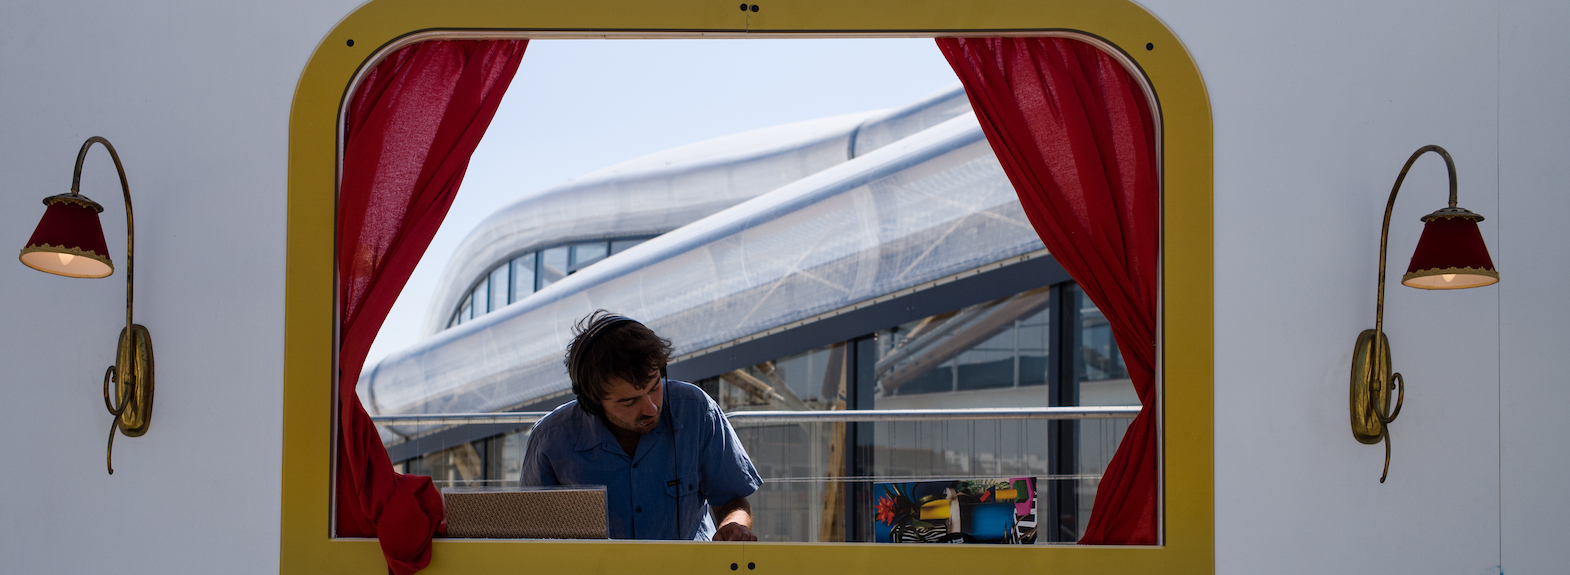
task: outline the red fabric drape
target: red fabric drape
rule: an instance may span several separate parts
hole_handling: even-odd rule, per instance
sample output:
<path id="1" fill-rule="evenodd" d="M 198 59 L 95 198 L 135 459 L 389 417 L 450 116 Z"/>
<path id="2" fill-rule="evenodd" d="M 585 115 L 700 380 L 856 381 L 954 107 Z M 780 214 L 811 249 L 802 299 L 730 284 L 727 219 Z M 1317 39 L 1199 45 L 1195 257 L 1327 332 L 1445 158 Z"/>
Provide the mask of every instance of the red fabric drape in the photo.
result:
<path id="1" fill-rule="evenodd" d="M 1089 44 L 1062 38 L 940 38 L 936 42 L 962 82 L 989 142 L 1016 191 L 1033 226 L 1049 250 L 1108 319 L 1143 408 L 1131 423 L 1099 486 L 1082 544 L 1155 544 L 1157 540 L 1157 454 L 1154 395 L 1159 199 L 1152 116 L 1140 87 L 1114 59 Z"/>
<path id="2" fill-rule="evenodd" d="M 508 41 L 430 41 L 411 45 L 390 55 L 369 72 L 351 98 L 347 112 L 343 165 L 338 205 L 337 236 L 341 346 L 339 352 L 339 434 L 337 479 L 337 534 L 342 537 L 377 536 L 391 572 L 401 575 L 416 572 L 430 563 L 432 535 L 445 530 L 442 498 L 429 477 L 396 474 L 375 427 L 356 395 L 355 384 L 375 335 L 448 211 L 474 151 L 518 68 L 527 40 Z"/>

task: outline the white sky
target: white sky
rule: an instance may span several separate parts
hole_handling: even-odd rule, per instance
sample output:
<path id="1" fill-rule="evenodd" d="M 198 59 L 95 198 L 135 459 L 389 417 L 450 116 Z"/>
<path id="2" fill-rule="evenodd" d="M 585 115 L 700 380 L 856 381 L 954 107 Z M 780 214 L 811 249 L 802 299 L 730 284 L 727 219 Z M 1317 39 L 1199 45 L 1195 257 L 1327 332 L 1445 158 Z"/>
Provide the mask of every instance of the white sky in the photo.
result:
<path id="1" fill-rule="evenodd" d="M 788 40 L 743 39 L 739 40 L 537 40 L 530 43 L 518 71 L 472 160 L 461 188 L 443 224 L 390 313 L 371 348 L 365 366 L 368 370 L 386 356 L 416 343 L 439 278 L 463 238 L 487 216 L 516 199 L 615 163 L 674 147 L 752 129 L 841 114 L 904 105 L 958 81 L 931 39 Z"/>

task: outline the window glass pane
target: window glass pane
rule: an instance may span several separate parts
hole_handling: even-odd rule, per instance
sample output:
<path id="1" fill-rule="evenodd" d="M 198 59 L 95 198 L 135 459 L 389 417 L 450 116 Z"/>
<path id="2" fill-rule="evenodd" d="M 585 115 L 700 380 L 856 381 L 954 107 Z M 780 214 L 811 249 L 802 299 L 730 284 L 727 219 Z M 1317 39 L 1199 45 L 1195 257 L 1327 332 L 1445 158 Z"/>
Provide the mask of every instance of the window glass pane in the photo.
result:
<path id="1" fill-rule="evenodd" d="M 484 460 L 481 449 L 483 449 L 485 441 L 481 440 L 473 443 L 467 443 L 447 450 L 451 453 L 455 484 L 451 486 L 462 486 L 466 487 L 483 485 L 484 478 Z"/>
<path id="2" fill-rule="evenodd" d="M 931 409 L 976 407 L 1049 406 L 1051 397 L 1042 386 L 1048 382 L 1050 330 L 1050 288 L 1042 288 L 931 317 L 878 332 L 876 344 L 878 355 L 874 372 L 876 391 L 872 407 L 879 409 Z"/>
<path id="3" fill-rule="evenodd" d="M 1073 365 L 1074 385 L 1064 397 L 1076 405 L 1139 405 L 1139 401 L 1128 377 L 1126 368 L 1107 319 L 1077 285 L 1070 285 L 1064 290 L 1069 302 L 1066 320 L 1073 329 L 1072 339 L 1067 343 Z M 1054 482 L 1052 497 L 1056 499 L 1058 540 L 1069 541 L 1083 534 L 1090 515 L 1098 483 L 1126 430 L 1131 419 L 1099 419 L 1058 422 L 1058 438 L 1065 443 L 1066 460 L 1057 467 L 1056 472 L 1077 474 L 1083 478 L 1077 481 Z"/>
<path id="4" fill-rule="evenodd" d="M 632 239 L 630 240 L 616 240 L 611 242 L 610 251 L 612 255 L 619 253 L 629 248 L 647 241 L 644 239 Z"/>
<path id="5" fill-rule="evenodd" d="M 472 317 L 477 317 L 482 316 L 489 312 L 488 276 L 482 279 L 472 292 L 471 297 L 473 304 L 472 306 L 473 310 Z"/>
<path id="6" fill-rule="evenodd" d="M 474 443 L 467 443 L 448 449 L 428 454 L 406 462 L 407 468 L 413 473 L 430 476 L 438 488 L 459 487 L 476 487 L 484 484 L 484 457 L 480 454 L 486 441 L 482 440 Z"/>
<path id="7" fill-rule="evenodd" d="M 1050 339 L 1050 309 L 1044 308 L 1030 316 L 1016 321 L 1015 333 L 1017 337 L 1019 385 L 1046 385 L 1049 380 L 1048 372 L 1052 369 L 1049 345 Z"/>
<path id="8" fill-rule="evenodd" d="M 491 272 L 488 282 L 489 286 L 489 309 L 493 311 L 501 309 L 508 303 L 508 292 L 510 284 L 509 278 L 510 266 L 505 264 L 498 267 Z"/>
<path id="9" fill-rule="evenodd" d="M 540 251 L 539 284 L 540 290 L 565 277 L 568 272 L 568 246 L 561 246 Z"/>
<path id="10" fill-rule="evenodd" d="M 520 478 L 525 446 L 528 438 L 528 428 L 491 438 L 488 443 L 490 451 L 487 459 L 487 484 L 512 487 L 517 485 Z"/>
<path id="11" fill-rule="evenodd" d="M 845 541 L 845 508 L 849 483 L 815 478 L 845 478 L 850 467 L 845 446 L 850 426 L 844 423 L 796 424 L 766 424 L 736 426 L 736 433 L 765 482 L 763 487 L 748 498 L 755 515 L 754 532 L 767 541 Z M 727 411 L 760 410 L 846 410 L 849 376 L 850 345 L 838 343 L 719 375 L 716 401 Z"/>
<path id="12" fill-rule="evenodd" d="M 608 243 L 603 241 L 587 243 L 579 244 L 572 246 L 572 258 L 571 271 L 576 271 L 607 257 L 608 253 Z"/>
<path id="13" fill-rule="evenodd" d="M 1014 347 L 1016 333 L 1011 320 L 999 333 L 958 355 L 956 369 L 955 391 L 1004 387 L 1014 387 L 1017 381 L 1015 370 L 1017 353 Z"/>
<path id="14" fill-rule="evenodd" d="M 725 411 L 744 410 L 802 410 L 845 409 L 843 401 L 846 393 L 846 345 L 841 342 L 832 345 L 762 363 L 721 375 L 716 400 Z"/>
<path id="15" fill-rule="evenodd" d="M 461 324 L 472 318 L 472 296 L 466 296 L 460 307 L 457 318 L 457 323 Z"/>
<path id="16" fill-rule="evenodd" d="M 447 465 L 448 452 L 444 450 L 427 454 L 405 462 L 407 473 L 429 476 L 435 481 L 442 481 L 447 479 L 448 463 Z"/>
<path id="17" fill-rule="evenodd" d="M 1079 405 L 1138 405 L 1139 401 L 1128 377 L 1127 370 L 1107 319 L 1078 286 L 1072 286 L 1069 291 L 1074 299 L 1074 310 L 1077 316 L 1073 324 L 1075 328 L 1075 378 L 1078 383 Z"/>
<path id="18" fill-rule="evenodd" d="M 528 253 L 513 259 L 511 263 L 511 289 L 510 302 L 518 301 L 534 291 L 535 285 L 535 253 Z"/>

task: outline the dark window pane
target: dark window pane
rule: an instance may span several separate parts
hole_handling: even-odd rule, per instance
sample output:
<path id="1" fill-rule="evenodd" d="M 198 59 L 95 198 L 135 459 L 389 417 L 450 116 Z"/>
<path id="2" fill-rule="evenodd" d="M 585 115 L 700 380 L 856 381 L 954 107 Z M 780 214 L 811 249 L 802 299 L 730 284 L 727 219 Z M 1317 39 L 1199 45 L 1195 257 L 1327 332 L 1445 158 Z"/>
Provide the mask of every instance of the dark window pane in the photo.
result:
<path id="1" fill-rule="evenodd" d="M 572 254 L 571 271 L 576 271 L 607 257 L 608 253 L 608 243 L 603 241 L 598 241 L 587 243 L 572 245 Z"/>
<path id="2" fill-rule="evenodd" d="M 535 253 L 528 253 L 513 259 L 511 263 L 511 292 L 509 302 L 517 302 L 535 290 Z"/>
<path id="3" fill-rule="evenodd" d="M 1003 330 L 985 341 L 960 354 L 958 360 L 958 374 L 956 390 L 981 389 L 1001 387 L 1013 387 L 1016 380 L 1014 370 L 1016 353 L 1014 347 L 1015 331 L 1010 321 Z"/>
<path id="4" fill-rule="evenodd" d="M 491 461 L 495 471 L 488 475 L 488 479 L 499 479 L 509 483 L 506 485 L 515 485 L 519 481 L 528 437 L 529 429 L 525 429 L 509 433 L 499 438 L 494 438 L 490 441 L 498 446 L 497 453 Z"/>
<path id="5" fill-rule="evenodd" d="M 632 239 L 630 240 L 616 240 L 611 242 L 610 251 L 612 255 L 619 253 L 627 249 L 647 241 L 644 239 Z"/>
<path id="6" fill-rule="evenodd" d="M 489 312 L 488 276 L 479 283 L 474 289 L 471 295 L 473 312 L 471 317 L 477 317 L 482 316 Z"/>
<path id="7" fill-rule="evenodd" d="M 879 332 L 877 339 L 878 358 L 874 373 L 879 392 L 873 402 L 876 409 L 1027 406 L 1047 406 L 1049 397 L 1042 387 L 1014 392 L 999 389 L 1045 385 L 1051 356 L 1049 348 L 1051 289 L 1041 288 L 938 315 Z M 963 394 L 944 397 L 929 394 L 955 392 Z M 981 395 L 963 393 L 987 391 Z"/>
<path id="8" fill-rule="evenodd" d="M 540 290 L 565 277 L 569 271 L 568 264 L 568 246 L 560 246 L 540 252 L 539 285 Z"/>
<path id="9" fill-rule="evenodd" d="M 491 272 L 488 282 L 489 286 L 489 309 L 493 311 L 498 310 L 508 304 L 508 291 L 510 284 L 509 278 L 510 266 L 505 264 L 495 269 Z"/>
<path id="10" fill-rule="evenodd" d="M 1078 333 L 1080 360 L 1077 373 L 1079 381 L 1090 381 L 1127 378 L 1127 373 L 1109 323 L 1102 313 L 1086 295 L 1076 285 L 1072 290 L 1076 301 L 1079 320 L 1076 326 Z"/>
<path id="11" fill-rule="evenodd" d="M 1050 309 L 1045 308 L 1035 314 L 1017 321 L 1015 331 L 1018 337 L 1019 386 L 1044 385 L 1048 382 L 1048 371 L 1051 367 L 1051 352 L 1049 348 L 1050 334 Z"/>
<path id="12" fill-rule="evenodd" d="M 1067 320 L 1074 332 L 1068 346 L 1075 376 L 1073 393 L 1078 405 L 1138 405 L 1139 401 L 1128 377 L 1126 368 L 1107 319 L 1076 284 L 1064 289 L 1071 303 Z M 1076 473 L 1085 476 L 1101 476 L 1132 420 L 1126 419 L 1107 419 L 1059 422 L 1061 435 L 1071 445 L 1070 461 L 1059 469 L 1060 473 Z M 1083 534 L 1092 508 L 1097 480 L 1084 479 L 1075 484 L 1058 485 L 1063 501 L 1059 504 L 1061 540 L 1070 541 Z"/>
<path id="13" fill-rule="evenodd" d="M 715 393 L 717 402 L 727 411 L 742 409 L 803 410 L 842 409 L 848 383 L 846 346 L 841 342 L 806 352 L 788 356 L 719 375 Z"/>

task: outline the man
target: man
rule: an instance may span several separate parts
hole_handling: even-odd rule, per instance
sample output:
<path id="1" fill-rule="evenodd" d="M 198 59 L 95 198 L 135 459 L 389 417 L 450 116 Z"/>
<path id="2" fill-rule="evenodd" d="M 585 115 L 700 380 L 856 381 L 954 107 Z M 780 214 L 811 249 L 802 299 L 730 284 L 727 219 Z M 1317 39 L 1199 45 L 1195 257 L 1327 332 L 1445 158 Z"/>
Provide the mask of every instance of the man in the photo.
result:
<path id="1" fill-rule="evenodd" d="M 520 482 L 524 486 L 605 485 L 611 538 L 755 541 L 748 498 L 762 482 L 720 408 L 702 390 L 690 384 L 664 378 L 664 369 L 672 350 L 670 343 L 635 320 L 600 310 L 578 321 L 564 360 L 576 397 L 535 424 L 528 441 Z"/>

